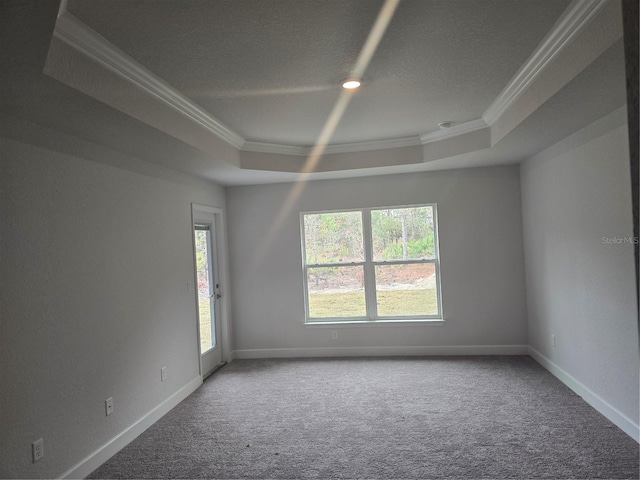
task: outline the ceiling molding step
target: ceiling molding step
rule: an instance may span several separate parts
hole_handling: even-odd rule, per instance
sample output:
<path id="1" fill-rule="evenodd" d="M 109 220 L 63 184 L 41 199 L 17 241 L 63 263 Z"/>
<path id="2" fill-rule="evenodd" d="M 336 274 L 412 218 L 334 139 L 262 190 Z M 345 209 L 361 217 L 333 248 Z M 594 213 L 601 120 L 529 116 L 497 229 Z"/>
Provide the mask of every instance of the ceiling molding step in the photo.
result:
<path id="1" fill-rule="evenodd" d="M 489 125 L 481 118 L 475 120 L 452 126 L 452 127 L 426 133 L 419 137 L 422 145 L 450 138 L 474 131 L 489 127 Z"/>
<path id="2" fill-rule="evenodd" d="M 56 37 L 98 63 L 112 71 L 162 102 L 166 105 L 186 116 L 199 125 L 239 150 L 244 144 L 246 140 L 223 124 L 200 107 L 116 47 L 103 37 L 68 12 L 64 12 L 57 20 L 54 32 Z"/>
<path id="3" fill-rule="evenodd" d="M 327 145 L 323 152 L 326 154 L 333 154 L 359 152 L 377 150 L 382 150 L 415 146 L 421 145 L 419 136 L 411 136 L 409 137 L 403 137 L 380 140 L 340 144 L 335 144 Z"/>
<path id="4" fill-rule="evenodd" d="M 412 136 L 410 137 L 405 137 L 380 140 L 339 144 L 330 144 L 325 147 L 323 151 L 325 155 L 330 154 L 349 153 L 397 148 L 416 146 L 422 145 L 419 136 Z M 251 152 L 303 156 L 308 156 L 314 147 L 308 146 L 297 146 L 246 141 L 241 150 Z"/>
<path id="5" fill-rule="evenodd" d="M 55 36 L 99 64 L 112 71 L 169 107 L 183 115 L 237 149 L 249 152 L 298 156 L 309 156 L 313 147 L 248 141 L 218 120 L 202 108 L 112 44 L 66 10 L 66 0 L 62 0 L 54 32 Z M 423 145 L 447 139 L 492 126 L 533 83 L 540 74 L 580 32 L 611 0 L 573 0 L 549 33 L 545 37 L 534 52 L 484 113 L 481 118 L 445 129 L 427 132 L 422 135 L 381 140 L 327 145 L 322 152 L 326 155 L 380 150 Z"/>
<path id="6" fill-rule="evenodd" d="M 263 143 L 263 142 L 246 141 L 240 150 L 244 151 L 260 153 L 281 154 L 299 156 L 307 156 L 310 151 L 309 147 L 280 144 Z"/>
<path id="7" fill-rule="evenodd" d="M 58 11 L 57 18 L 61 17 L 62 16 L 67 13 L 67 10 L 68 0 L 60 0 L 60 3 Z"/>
<path id="8" fill-rule="evenodd" d="M 526 89 L 531 85 L 544 69 L 580 32 L 611 0 L 574 0 L 565 11 L 548 34 L 544 38 L 530 57 L 522 66 L 504 89 L 484 113 L 482 117 L 488 125 L 493 125 Z"/>

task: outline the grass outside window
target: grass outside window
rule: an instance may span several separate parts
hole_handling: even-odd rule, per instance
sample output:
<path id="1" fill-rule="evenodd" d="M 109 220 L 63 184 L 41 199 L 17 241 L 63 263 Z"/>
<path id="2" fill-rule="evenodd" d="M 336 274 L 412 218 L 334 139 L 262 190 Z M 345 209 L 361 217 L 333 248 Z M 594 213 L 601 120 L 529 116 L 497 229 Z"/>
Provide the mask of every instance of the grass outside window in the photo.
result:
<path id="1" fill-rule="evenodd" d="M 421 319 L 430 320 L 443 318 L 440 300 L 439 264 L 435 204 L 413 207 L 404 207 L 335 212 L 302 213 L 301 218 L 306 318 L 307 322 L 366 320 Z"/>

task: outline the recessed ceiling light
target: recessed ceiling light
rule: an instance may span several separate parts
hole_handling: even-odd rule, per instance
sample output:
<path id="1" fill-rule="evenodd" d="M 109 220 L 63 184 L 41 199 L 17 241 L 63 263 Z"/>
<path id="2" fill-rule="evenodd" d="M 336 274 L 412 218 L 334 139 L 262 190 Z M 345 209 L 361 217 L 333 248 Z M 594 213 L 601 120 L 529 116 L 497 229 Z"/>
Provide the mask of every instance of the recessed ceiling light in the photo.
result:
<path id="1" fill-rule="evenodd" d="M 442 129 L 450 128 L 452 126 L 452 122 L 448 121 L 446 121 L 438 124 L 439 128 Z"/>
<path id="2" fill-rule="evenodd" d="M 357 79 L 353 78 L 352 78 L 345 80 L 342 85 L 344 89 L 355 89 L 361 86 L 361 81 Z"/>

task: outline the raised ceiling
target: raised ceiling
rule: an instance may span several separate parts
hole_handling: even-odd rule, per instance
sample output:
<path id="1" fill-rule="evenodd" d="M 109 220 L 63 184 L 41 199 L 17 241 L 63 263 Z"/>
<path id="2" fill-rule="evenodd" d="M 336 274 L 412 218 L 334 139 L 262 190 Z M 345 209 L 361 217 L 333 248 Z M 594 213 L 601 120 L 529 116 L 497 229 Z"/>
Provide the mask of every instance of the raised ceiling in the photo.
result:
<path id="1" fill-rule="evenodd" d="M 248 141 L 301 146 L 314 145 L 341 91 L 341 80 L 349 76 L 384 2 L 379 0 L 191 0 L 186 2 L 147 0 L 70 0 L 67 8 L 70 13 L 197 104 Z M 339 144 L 415 136 L 438 129 L 438 122 L 451 121 L 458 125 L 480 118 L 551 28 L 568 5 L 569 0 L 473 0 L 455 1 L 401 0 L 363 76 L 364 86 L 355 94 L 330 139 L 330 143 Z"/>
<path id="2" fill-rule="evenodd" d="M 620 9 L 618 0 L 73 0 L 62 1 L 55 20 L 52 9 L 38 9 L 38 21 L 28 1 L 15 0 L 2 7 L 7 20 L 2 44 L 25 51 L 23 55 L 13 52 L 13 64 L 0 75 L 7 88 L 2 97 L 2 111 L 177 170 L 229 184 L 240 184 L 295 180 L 300 177 L 329 178 L 517 162 L 625 104 Z M 362 51 L 372 44 L 375 48 L 362 73 L 363 86 L 353 94 L 345 94 L 339 84 L 362 64 Z M 19 25 L 26 24 L 53 25 L 38 36 Z M 31 68 L 25 68 L 26 45 L 33 51 Z M 386 30 L 371 43 L 381 17 Z M 451 129 L 439 130 L 438 122 L 452 121 Z M 49 48 L 43 65 L 39 61 L 42 49 Z"/>

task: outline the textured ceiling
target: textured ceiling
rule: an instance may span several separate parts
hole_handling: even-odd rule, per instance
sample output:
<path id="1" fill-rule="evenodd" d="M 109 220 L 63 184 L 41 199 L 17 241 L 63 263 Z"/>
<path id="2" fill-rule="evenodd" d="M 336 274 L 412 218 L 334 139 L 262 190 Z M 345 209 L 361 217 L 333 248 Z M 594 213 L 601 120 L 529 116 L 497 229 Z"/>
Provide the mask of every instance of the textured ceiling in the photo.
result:
<path id="1" fill-rule="evenodd" d="M 175 1 L 157 0 L 69 0 L 68 11 L 247 140 L 288 145 L 314 145 L 340 93 L 340 81 L 348 76 L 383 3 L 379 0 L 206 0 Z M 451 121 L 458 124 L 479 118 L 535 49 L 570 2 L 566 0 L 402 0 L 364 76 L 364 85 L 354 96 L 329 142 L 336 144 L 411 136 L 437 130 L 439 121 Z"/>
<path id="2" fill-rule="evenodd" d="M 247 140 L 298 145 L 312 145 L 339 93 L 336 83 L 350 70 L 382 2 L 377 0 L 351 1 L 205 0 L 171 1 L 69 0 L 69 11 L 58 16 L 58 2 L 50 0 L 9 0 L 0 3 L 0 136 L 153 175 L 189 174 L 227 185 L 236 185 L 376 175 L 492 165 L 519 162 L 614 111 L 616 122 L 624 117 L 625 87 L 619 2 L 615 0 L 574 0 L 569 4 L 563 0 L 454 1 L 403 0 L 365 75 L 365 86 L 355 96 L 331 141 L 337 143 L 420 135 L 433 130 L 438 121 L 472 122 L 478 130 L 452 129 L 414 138 L 407 145 L 389 142 L 352 150 L 330 146 L 304 176 L 312 149 L 257 150 Z M 245 137 L 236 143 L 175 106 L 148 87 L 156 80 L 171 83 L 177 96 L 185 95 Z M 73 15 L 106 37 L 80 30 L 79 42 L 65 38 L 64 18 Z M 126 57 L 118 57 L 115 68 L 100 58 L 115 44 L 140 66 L 127 71 Z M 539 56 L 541 38 L 560 38 L 551 51 L 554 57 Z M 150 84 L 140 84 L 128 74 L 145 68 L 151 72 Z M 554 37 L 554 32 L 575 32 L 574 37 Z M 573 28 L 565 22 L 567 14 L 576 21 Z"/>

